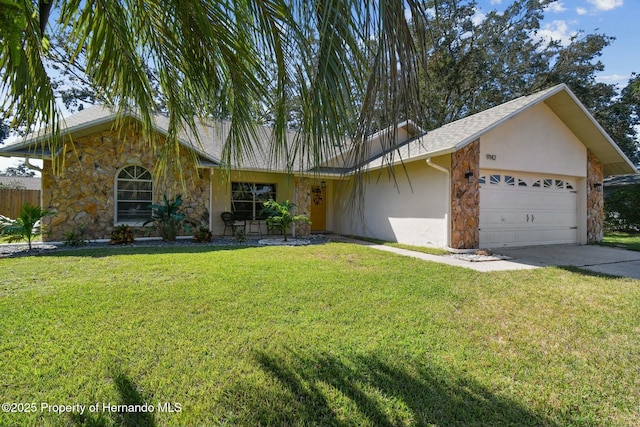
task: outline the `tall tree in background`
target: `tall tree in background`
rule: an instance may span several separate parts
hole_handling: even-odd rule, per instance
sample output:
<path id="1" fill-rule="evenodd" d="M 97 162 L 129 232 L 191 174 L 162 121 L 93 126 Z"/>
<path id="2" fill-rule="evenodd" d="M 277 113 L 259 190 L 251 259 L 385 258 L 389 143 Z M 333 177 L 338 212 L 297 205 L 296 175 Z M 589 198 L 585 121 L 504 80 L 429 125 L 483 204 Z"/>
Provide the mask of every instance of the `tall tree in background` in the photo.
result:
<path id="1" fill-rule="evenodd" d="M 28 167 L 24 162 L 20 164 L 12 167 L 7 167 L 4 171 L 0 170 L 0 176 L 17 177 L 35 177 L 35 172 Z"/>
<path id="2" fill-rule="evenodd" d="M 553 0 L 530 1 L 516 0 L 502 12 L 490 11 L 484 16 L 479 16 L 475 0 L 428 0 L 423 3 L 427 13 L 413 17 L 411 24 L 414 34 L 424 33 L 426 43 L 417 47 L 424 61 L 421 68 L 421 102 L 427 113 L 418 120 L 425 129 L 432 129 L 505 102 L 561 83 L 566 83 L 629 157 L 636 162 L 640 161 L 635 130 L 637 116 L 629 115 L 633 91 L 625 89 L 621 97 L 616 86 L 597 82 L 596 74 L 605 68 L 598 58 L 613 39 L 603 34 L 576 34 L 564 45 L 557 40 L 543 40 L 538 34 L 545 9 Z"/>
<path id="3" fill-rule="evenodd" d="M 319 161 L 341 144 L 362 144 L 371 124 L 368 114 L 384 92 L 386 105 L 395 110 L 405 109 L 405 102 L 418 97 L 406 97 L 400 102 L 396 91 L 387 91 L 384 86 L 391 82 L 398 87 L 414 88 L 417 55 L 405 15 L 406 7 L 415 15 L 423 12 L 417 1 L 383 0 L 374 3 L 363 0 L 207 0 L 168 0 L 161 2 L 142 0 L 50 0 L 3 0 L 0 10 L 0 72 L 3 76 L 0 90 L 6 97 L 2 107 L 13 117 L 30 128 L 37 125 L 46 126 L 52 136 L 46 144 L 60 145 L 60 113 L 56 104 L 54 83 L 47 62 L 52 54 L 50 33 L 65 32 L 64 45 L 59 47 L 68 68 L 78 67 L 97 96 L 122 112 L 134 107 L 138 112 L 148 141 L 153 141 L 153 115 L 157 110 L 157 94 L 161 94 L 169 121 L 167 141 L 158 148 L 157 157 L 166 165 L 175 162 L 179 131 L 196 128 L 197 117 L 227 117 L 231 119 L 231 129 L 222 160 L 227 165 L 240 162 L 254 150 L 255 124 L 262 111 L 267 109 L 273 118 L 273 155 L 285 158 L 296 152 L 311 161 Z M 287 107 L 294 96 L 299 98 L 301 136 L 296 147 L 286 147 Z M 275 69 L 275 80 L 270 81 L 267 69 Z M 157 81 L 158 91 L 154 90 L 153 78 Z"/>
<path id="4" fill-rule="evenodd" d="M 282 161 L 299 154 L 309 165 L 336 153 L 336 147 L 350 145 L 354 165 L 368 156 L 365 138 L 374 131 L 410 117 L 429 129 L 560 82 L 567 83 L 612 135 L 630 137 L 627 155 L 637 146 L 633 133 L 617 120 L 624 113 L 614 108 L 617 91 L 613 86 L 595 82 L 595 73 L 603 69 L 597 58 L 612 39 L 600 34 L 578 35 L 565 47 L 557 41 L 547 42 L 536 36 L 546 6 L 554 0 L 516 0 L 502 13 L 493 11 L 478 17 L 475 1 L 451 0 L 236 0 L 167 0 L 159 3 L 146 0 L 3 0 L 0 9 L 0 91 L 5 97 L 1 108 L 26 128 L 46 126 L 52 137 L 44 142 L 50 145 L 62 144 L 56 95 L 68 91 L 68 102 L 92 96 L 122 112 L 132 108 L 138 111 L 146 139 L 153 142 L 153 114 L 161 110 L 169 116 L 168 137 L 156 149 L 161 168 L 176 167 L 179 132 L 196 127 L 197 118 L 230 118 L 232 125 L 221 161 L 228 166 L 240 163 L 255 151 L 256 123 L 267 123 L 273 126 L 272 158 Z M 60 87 L 54 76 L 62 72 L 81 80 L 88 91 Z M 285 129 L 294 122 L 301 134 L 294 147 L 286 145 Z M 390 133 L 384 142 L 387 149 L 393 148 L 396 136 Z M 64 35 L 52 42 L 54 33 Z"/>
<path id="5" fill-rule="evenodd" d="M 7 123 L 4 120 L 0 119 L 0 144 L 2 144 L 4 140 L 8 138 L 9 134 L 9 127 Z"/>

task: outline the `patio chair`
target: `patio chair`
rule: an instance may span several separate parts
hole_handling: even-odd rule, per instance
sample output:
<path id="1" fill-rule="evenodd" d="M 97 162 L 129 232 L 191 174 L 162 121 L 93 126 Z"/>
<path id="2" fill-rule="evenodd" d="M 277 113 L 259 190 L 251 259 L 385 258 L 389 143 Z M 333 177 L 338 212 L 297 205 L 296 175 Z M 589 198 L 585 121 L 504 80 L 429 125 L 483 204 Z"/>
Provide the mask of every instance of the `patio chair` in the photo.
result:
<path id="1" fill-rule="evenodd" d="M 223 233 L 224 237 L 228 228 L 230 228 L 232 232 L 232 236 L 236 236 L 236 230 L 239 228 L 245 229 L 246 225 L 246 221 L 241 220 L 237 220 L 232 212 L 221 212 L 221 218 L 224 223 L 225 227 Z"/>

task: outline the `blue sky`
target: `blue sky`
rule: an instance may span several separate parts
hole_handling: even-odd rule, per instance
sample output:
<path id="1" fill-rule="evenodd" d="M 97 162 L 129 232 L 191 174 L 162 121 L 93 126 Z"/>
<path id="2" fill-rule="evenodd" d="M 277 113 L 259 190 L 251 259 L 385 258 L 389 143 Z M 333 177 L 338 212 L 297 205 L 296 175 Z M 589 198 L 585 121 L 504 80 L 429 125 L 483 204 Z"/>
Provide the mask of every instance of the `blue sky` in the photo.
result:
<path id="1" fill-rule="evenodd" d="M 541 24 L 541 34 L 566 42 L 570 36 L 581 30 L 587 33 L 601 33 L 617 38 L 614 42 L 603 50 L 603 54 L 600 58 L 606 69 L 598 75 L 598 80 L 607 83 L 616 83 L 622 87 L 626 86 L 632 72 L 640 72 L 640 0 L 557 0 L 546 10 L 544 19 Z M 513 0 L 478 0 L 479 12 L 487 12 L 495 9 L 499 11 L 504 10 Z"/>

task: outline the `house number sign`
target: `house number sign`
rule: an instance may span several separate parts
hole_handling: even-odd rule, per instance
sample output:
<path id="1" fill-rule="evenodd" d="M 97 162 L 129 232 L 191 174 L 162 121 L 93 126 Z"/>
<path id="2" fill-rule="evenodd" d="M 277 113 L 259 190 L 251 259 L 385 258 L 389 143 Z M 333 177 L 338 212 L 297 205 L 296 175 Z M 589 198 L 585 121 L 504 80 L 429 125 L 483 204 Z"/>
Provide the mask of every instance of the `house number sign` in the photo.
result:
<path id="1" fill-rule="evenodd" d="M 497 155 L 495 154 L 486 154 L 486 159 L 488 160 L 495 161 L 497 157 Z"/>

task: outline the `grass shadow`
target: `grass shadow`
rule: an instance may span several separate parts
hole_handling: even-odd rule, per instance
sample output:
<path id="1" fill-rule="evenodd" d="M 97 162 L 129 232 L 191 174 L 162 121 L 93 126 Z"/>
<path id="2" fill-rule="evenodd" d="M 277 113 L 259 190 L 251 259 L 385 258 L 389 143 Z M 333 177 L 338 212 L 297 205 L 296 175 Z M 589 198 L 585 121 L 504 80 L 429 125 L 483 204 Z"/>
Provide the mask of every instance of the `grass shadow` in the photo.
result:
<path id="1" fill-rule="evenodd" d="M 609 279 L 618 279 L 625 278 L 624 276 L 620 276 L 616 275 L 599 272 L 593 271 L 585 268 L 574 266 L 553 266 L 556 268 L 567 271 L 573 273 L 589 277 Z"/>
<path id="2" fill-rule="evenodd" d="M 493 392 L 474 380 L 429 366 L 398 367 L 373 355 L 345 359 L 330 355 L 320 355 L 309 357 L 287 354 L 285 358 L 259 351 L 254 358 L 261 370 L 283 390 L 276 398 L 247 400 L 242 398 L 252 393 L 265 395 L 265 390 L 252 389 L 250 384 L 240 382 L 228 395 L 230 405 L 242 405 L 230 411 L 236 415 L 230 424 L 253 425 L 292 425 L 327 426 L 371 425 L 389 427 L 401 425 L 484 426 L 557 426 L 548 416 L 535 413 L 516 402 Z"/>
<path id="3" fill-rule="evenodd" d="M 102 258 L 117 255 L 143 255 L 166 254 L 190 254 L 225 251 L 232 251 L 258 247 L 253 245 L 227 245 L 223 246 L 209 245 L 194 245 L 177 244 L 179 245 L 159 246 L 123 246 L 111 247 L 103 246 L 99 247 L 63 248 L 37 254 L 37 256 L 48 257 L 81 257 Z"/>
<path id="4" fill-rule="evenodd" d="M 154 413 L 142 410 L 146 402 L 145 398 L 138 390 L 134 383 L 123 373 L 118 369 L 114 369 L 111 376 L 119 396 L 119 401 L 116 405 L 125 405 L 133 410 L 129 411 L 111 412 L 102 407 L 103 403 L 98 403 L 99 411 L 95 413 L 71 414 L 69 424 L 78 426 L 89 427 L 104 427 L 112 425 L 118 425 L 124 427 L 156 427 Z"/>

